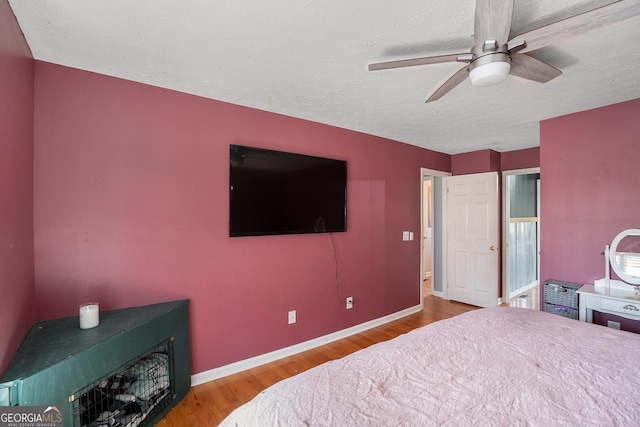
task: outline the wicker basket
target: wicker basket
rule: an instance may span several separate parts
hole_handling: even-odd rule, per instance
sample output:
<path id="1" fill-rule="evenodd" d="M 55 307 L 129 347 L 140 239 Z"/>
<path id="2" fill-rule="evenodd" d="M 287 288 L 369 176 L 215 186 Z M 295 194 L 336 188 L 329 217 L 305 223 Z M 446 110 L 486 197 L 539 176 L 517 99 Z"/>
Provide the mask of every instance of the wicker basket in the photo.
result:
<path id="1" fill-rule="evenodd" d="M 576 291 L 582 286 L 582 284 L 576 283 L 553 280 L 548 280 L 544 282 L 544 302 L 549 304 L 562 306 L 572 308 L 578 308 L 578 295 Z"/>
<path id="2" fill-rule="evenodd" d="M 568 307 L 560 305 L 545 303 L 545 312 L 554 314 L 573 319 L 579 319 L 579 310 L 575 308 Z"/>

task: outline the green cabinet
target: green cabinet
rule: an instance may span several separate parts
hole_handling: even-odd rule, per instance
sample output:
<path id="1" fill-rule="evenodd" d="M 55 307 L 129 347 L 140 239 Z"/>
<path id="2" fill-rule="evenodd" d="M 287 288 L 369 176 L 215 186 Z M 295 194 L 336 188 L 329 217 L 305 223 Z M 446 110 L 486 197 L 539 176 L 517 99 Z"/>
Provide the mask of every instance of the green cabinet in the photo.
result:
<path id="1" fill-rule="evenodd" d="M 151 305 L 100 312 L 100 324 L 93 329 L 80 329 L 78 316 L 35 322 L 7 371 L 0 381 L 0 406 L 55 406 L 63 412 L 65 426 L 80 425 L 77 404 L 74 411 L 74 403 L 88 386 L 98 383 L 131 365 L 160 346 L 170 349 L 171 397 L 172 402 L 160 412 L 144 420 L 144 424 L 156 422 L 172 407 L 185 397 L 189 390 L 191 374 L 188 299 Z"/>

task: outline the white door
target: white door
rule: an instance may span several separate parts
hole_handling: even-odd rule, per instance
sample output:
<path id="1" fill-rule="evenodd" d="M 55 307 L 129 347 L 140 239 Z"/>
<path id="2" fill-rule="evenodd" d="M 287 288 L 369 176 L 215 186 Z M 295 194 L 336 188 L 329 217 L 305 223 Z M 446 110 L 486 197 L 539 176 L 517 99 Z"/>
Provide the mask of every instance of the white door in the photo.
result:
<path id="1" fill-rule="evenodd" d="M 482 307 L 494 307 L 498 305 L 499 239 L 499 228 L 498 177 L 496 172 L 446 177 L 447 199 L 447 291 L 449 299 Z"/>

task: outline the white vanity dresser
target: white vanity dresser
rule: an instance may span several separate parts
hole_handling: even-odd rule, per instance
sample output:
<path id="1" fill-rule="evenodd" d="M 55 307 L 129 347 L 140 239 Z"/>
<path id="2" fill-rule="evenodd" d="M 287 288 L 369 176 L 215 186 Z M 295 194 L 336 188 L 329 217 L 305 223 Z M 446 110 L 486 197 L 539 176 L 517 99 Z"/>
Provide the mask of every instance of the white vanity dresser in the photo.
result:
<path id="1" fill-rule="evenodd" d="M 583 286 L 576 291 L 579 296 L 579 320 L 592 323 L 594 310 L 623 317 L 632 320 L 640 320 L 640 229 L 628 229 L 617 235 L 610 246 L 605 246 L 605 277 L 594 282 Z M 610 266 L 620 280 L 610 279 Z"/>
<path id="2" fill-rule="evenodd" d="M 579 321 L 593 322 L 592 314 L 593 310 L 605 313 L 616 315 L 633 320 L 640 320 L 640 295 L 636 292 L 634 287 L 616 280 L 611 280 L 609 287 L 605 286 L 602 280 L 598 280 L 594 285 L 588 284 L 583 286 L 576 291 L 579 296 Z"/>

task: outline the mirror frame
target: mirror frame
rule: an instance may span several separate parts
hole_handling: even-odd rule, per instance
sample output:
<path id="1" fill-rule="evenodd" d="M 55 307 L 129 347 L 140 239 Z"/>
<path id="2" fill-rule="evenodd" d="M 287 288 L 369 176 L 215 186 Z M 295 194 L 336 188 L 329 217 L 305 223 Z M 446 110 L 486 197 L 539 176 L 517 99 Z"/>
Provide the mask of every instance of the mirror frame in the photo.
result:
<path id="1" fill-rule="evenodd" d="M 614 239 L 610 247 L 610 262 L 611 266 L 616 274 L 621 280 L 625 282 L 636 286 L 640 285 L 640 277 L 635 276 L 631 276 L 623 272 L 618 265 L 616 261 L 616 257 L 617 247 L 620 242 L 626 237 L 631 236 L 640 236 L 640 229 L 628 229 L 619 233 Z"/>

